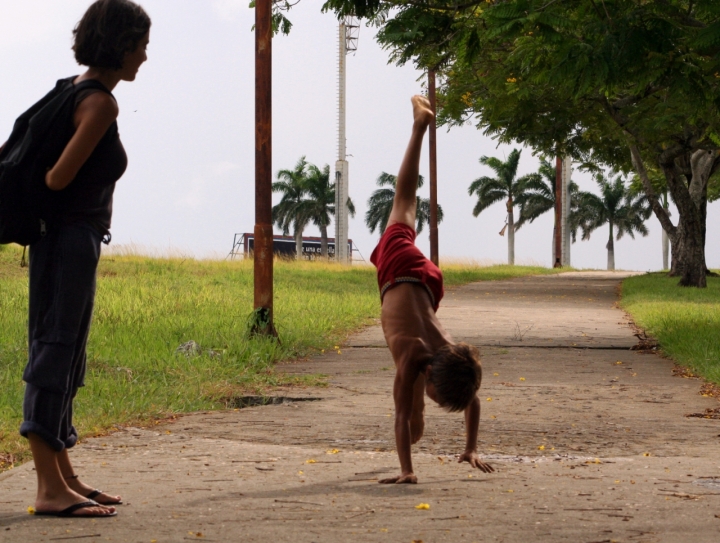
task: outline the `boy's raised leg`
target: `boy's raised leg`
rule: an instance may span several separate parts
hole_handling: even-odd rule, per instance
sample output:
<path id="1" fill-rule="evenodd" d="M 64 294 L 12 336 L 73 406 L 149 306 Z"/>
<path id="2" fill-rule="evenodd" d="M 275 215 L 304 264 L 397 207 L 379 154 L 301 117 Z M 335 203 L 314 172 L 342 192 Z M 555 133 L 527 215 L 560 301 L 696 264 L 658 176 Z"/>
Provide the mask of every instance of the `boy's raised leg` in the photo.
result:
<path id="1" fill-rule="evenodd" d="M 392 210 L 389 217 L 388 226 L 394 223 L 403 223 L 415 228 L 416 210 L 417 201 L 416 195 L 422 146 L 425 133 L 434 116 L 430 107 L 430 103 L 425 97 L 417 95 L 411 98 L 413 109 L 413 125 L 410 139 L 397 177 L 396 190 Z"/>

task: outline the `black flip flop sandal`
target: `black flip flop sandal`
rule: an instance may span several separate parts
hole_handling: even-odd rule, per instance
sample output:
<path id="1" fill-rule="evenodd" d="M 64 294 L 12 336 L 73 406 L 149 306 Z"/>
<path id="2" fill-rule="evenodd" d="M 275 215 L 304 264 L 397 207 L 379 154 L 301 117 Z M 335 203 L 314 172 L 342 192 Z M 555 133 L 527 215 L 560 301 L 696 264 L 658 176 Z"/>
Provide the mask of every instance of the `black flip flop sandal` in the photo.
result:
<path id="1" fill-rule="evenodd" d="M 94 500 L 98 496 L 104 492 L 98 489 L 94 489 L 83 497 L 85 497 L 90 500 Z M 98 502 L 100 505 L 107 506 L 121 505 L 123 503 L 121 499 L 120 501 L 116 501 L 103 503 L 104 502 Z M 76 474 L 65 478 L 66 480 L 73 479 L 78 479 L 79 475 Z"/>
<path id="2" fill-rule="evenodd" d="M 112 513 L 99 515 L 97 514 L 72 514 L 75 512 L 82 509 L 99 506 L 100 504 L 94 501 L 87 501 L 72 505 L 61 511 L 35 511 L 34 515 L 43 516 L 63 517 L 84 518 L 96 518 L 113 517 L 117 515 L 116 511 Z"/>

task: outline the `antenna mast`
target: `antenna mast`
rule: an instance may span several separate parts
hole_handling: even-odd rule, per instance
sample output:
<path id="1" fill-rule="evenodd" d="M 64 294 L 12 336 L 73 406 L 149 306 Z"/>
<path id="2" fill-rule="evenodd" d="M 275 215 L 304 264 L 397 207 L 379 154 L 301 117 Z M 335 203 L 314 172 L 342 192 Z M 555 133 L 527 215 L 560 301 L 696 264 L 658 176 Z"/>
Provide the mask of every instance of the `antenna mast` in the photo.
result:
<path id="1" fill-rule="evenodd" d="M 351 256 L 348 252 L 348 211 L 347 202 L 349 195 L 349 166 L 346 153 L 346 58 L 348 53 L 356 51 L 359 35 L 359 20 L 354 16 L 347 16 L 339 24 L 338 101 L 338 155 L 335 171 L 336 196 L 335 205 L 335 253 L 337 262 L 349 265 Z"/>

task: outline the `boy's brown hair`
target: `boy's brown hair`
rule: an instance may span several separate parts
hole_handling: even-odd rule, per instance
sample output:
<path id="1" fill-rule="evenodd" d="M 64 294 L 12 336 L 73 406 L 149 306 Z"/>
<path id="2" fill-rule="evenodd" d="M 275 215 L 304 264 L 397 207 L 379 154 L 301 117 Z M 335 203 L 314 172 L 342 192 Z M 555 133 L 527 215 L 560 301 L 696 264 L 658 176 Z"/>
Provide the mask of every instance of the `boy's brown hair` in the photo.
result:
<path id="1" fill-rule="evenodd" d="M 149 32 L 151 24 L 150 18 L 141 6 L 129 0 L 97 0 L 88 8 L 83 17 L 74 30 L 74 43 L 72 48 L 75 54 L 75 59 L 79 64 L 95 68 L 116 69 L 122 69 L 125 54 L 134 52 L 144 36 Z"/>
<path id="2" fill-rule="evenodd" d="M 460 343 L 453 345 L 447 345 L 441 348 L 430 360 L 431 369 L 428 379 L 434 385 L 439 405 L 451 412 L 462 411 L 468 406 L 476 395 L 481 385 L 482 371 L 479 359 L 479 354 L 476 348 L 465 343 Z"/>

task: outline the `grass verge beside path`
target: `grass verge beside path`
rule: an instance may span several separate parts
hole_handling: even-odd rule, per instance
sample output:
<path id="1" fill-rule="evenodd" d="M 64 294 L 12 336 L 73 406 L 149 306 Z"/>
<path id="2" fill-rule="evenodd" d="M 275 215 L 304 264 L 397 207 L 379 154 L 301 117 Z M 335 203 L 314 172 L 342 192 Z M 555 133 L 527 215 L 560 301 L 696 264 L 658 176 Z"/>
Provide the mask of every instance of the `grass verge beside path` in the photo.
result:
<path id="1" fill-rule="evenodd" d="M 715 383 L 720 385 L 720 278 L 707 277 L 707 289 L 686 288 L 677 286 L 677 278 L 670 278 L 661 272 L 628 278 L 623 282 L 621 304 L 622 308 L 629 312 L 636 324 L 657 339 L 663 352 L 681 364 L 690 368 L 697 374 Z"/>
<path id="2" fill-rule="evenodd" d="M 264 339 L 247 339 L 247 319 L 252 310 L 253 276 L 252 261 L 203 261 L 122 256 L 100 259 L 96 305 L 88 347 L 87 386 L 77 395 L 75 420 L 81 436 L 102 434 L 116 425 L 161 419 L 177 413 L 226 407 L 228 398 L 250 392 L 261 393 L 269 387 L 280 385 L 318 385 L 324 382 L 321 376 L 293 377 L 273 372 L 274 362 L 302 357 L 339 345 L 350 332 L 375 321 L 380 309 L 374 268 L 369 266 L 344 267 L 313 262 L 275 262 L 275 323 L 282 343 Z M 0 470 L 27 455 L 26 441 L 16 433 L 22 418 L 23 371 L 27 358 L 27 270 L 19 267 L 20 254 L 16 247 L 0 247 Z M 469 282 L 553 272 L 539 267 L 477 266 L 457 264 L 444 269 L 447 287 Z M 200 344 L 200 353 L 190 356 L 175 352 L 179 345 L 192 340 Z"/>

